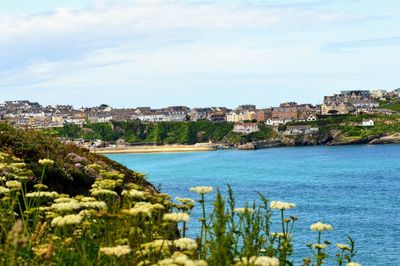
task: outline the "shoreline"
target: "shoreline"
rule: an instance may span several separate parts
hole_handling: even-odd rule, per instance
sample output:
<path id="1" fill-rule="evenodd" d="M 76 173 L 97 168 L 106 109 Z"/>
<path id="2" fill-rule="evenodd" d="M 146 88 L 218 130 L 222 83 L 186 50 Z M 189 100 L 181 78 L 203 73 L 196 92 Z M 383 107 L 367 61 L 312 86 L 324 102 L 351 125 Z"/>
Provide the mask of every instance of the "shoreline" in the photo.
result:
<path id="1" fill-rule="evenodd" d="M 215 151 L 220 150 L 213 146 L 206 146 L 184 145 L 178 145 L 174 146 L 148 146 L 126 147 L 117 147 L 101 148 L 91 149 L 90 152 L 98 154 L 135 154 L 158 153 L 173 153 L 196 152 L 202 152 Z M 294 147 L 300 147 L 323 146 L 329 147 L 342 146 L 365 145 L 381 145 L 396 144 L 400 144 L 399 142 L 373 142 L 371 143 L 338 143 L 327 145 L 328 144 L 308 145 L 284 145 L 267 147 L 259 148 L 239 148 L 241 147 L 229 148 L 231 149 L 241 151 L 258 150 L 275 148 Z"/>
<path id="2" fill-rule="evenodd" d="M 116 147 L 100 148 L 92 149 L 91 152 L 98 154 L 121 154 L 130 153 L 135 154 L 135 153 L 139 154 L 148 153 L 162 153 L 185 152 L 193 152 L 212 151 L 216 150 L 215 146 L 209 145 L 167 145 L 165 146 L 146 146 L 124 147 Z"/>

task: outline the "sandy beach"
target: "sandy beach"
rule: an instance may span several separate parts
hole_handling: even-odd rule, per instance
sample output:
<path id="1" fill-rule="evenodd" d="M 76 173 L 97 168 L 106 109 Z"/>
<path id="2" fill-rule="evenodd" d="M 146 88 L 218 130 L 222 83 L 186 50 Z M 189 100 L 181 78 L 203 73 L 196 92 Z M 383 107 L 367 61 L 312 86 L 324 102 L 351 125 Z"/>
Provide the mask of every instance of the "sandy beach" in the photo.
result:
<path id="1" fill-rule="evenodd" d="M 215 147 L 211 145 L 167 145 L 163 146 L 141 146 L 121 147 L 117 147 L 97 148 L 90 151 L 100 154 L 105 154 L 126 153 L 162 153 L 179 152 L 183 152 L 206 151 L 211 151 L 215 150 Z"/>

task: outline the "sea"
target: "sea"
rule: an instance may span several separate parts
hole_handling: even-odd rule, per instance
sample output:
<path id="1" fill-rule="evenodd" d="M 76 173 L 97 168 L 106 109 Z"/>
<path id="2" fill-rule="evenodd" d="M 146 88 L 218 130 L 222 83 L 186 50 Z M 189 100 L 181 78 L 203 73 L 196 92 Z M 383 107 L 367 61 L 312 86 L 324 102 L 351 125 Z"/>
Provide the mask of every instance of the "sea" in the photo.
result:
<path id="1" fill-rule="evenodd" d="M 353 145 L 349 146 L 336 146 L 288 147 L 249 151 L 228 150 L 204 152 L 140 154 L 111 154 L 107 156 L 133 170 L 146 174 L 149 181 L 164 192 L 174 197 L 190 197 L 196 199 L 197 195 L 188 190 L 195 186 L 212 186 L 214 190 L 218 188 L 224 193 L 228 184 L 234 189 L 238 208 L 258 199 L 258 192 L 270 199 L 295 203 L 297 207 L 286 212 L 290 215 L 299 216 L 299 221 L 295 224 L 293 261 L 295 265 L 301 265 L 302 259 L 313 255 L 306 245 L 308 243 L 316 243 L 317 233 L 310 230 L 310 225 L 319 221 L 333 225 L 334 231 L 323 232 L 323 239 L 333 243 L 327 248 L 331 256 L 325 265 L 335 265 L 336 243 L 346 243 L 348 235 L 355 239 L 358 252 L 354 260 L 364 265 L 400 265 L 400 145 Z M 189 235 L 194 237 L 199 227 L 199 208 L 192 214 Z M 278 225 L 280 213 L 276 212 L 272 220 L 274 226 Z M 210 206 L 215 193 L 206 196 L 208 206 Z"/>

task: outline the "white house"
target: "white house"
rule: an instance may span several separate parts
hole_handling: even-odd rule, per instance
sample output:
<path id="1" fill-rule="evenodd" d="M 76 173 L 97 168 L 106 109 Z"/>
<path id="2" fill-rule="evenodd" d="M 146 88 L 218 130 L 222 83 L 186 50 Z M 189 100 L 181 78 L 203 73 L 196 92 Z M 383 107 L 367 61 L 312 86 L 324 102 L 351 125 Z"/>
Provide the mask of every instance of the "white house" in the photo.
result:
<path id="1" fill-rule="evenodd" d="M 374 121 L 371 119 L 363 119 L 362 122 L 361 126 L 368 127 L 374 126 Z"/>
<path id="2" fill-rule="evenodd" d="M 248 134 L 253 133 L 259 131 L 259 129 L 257 123 L 237 123 L 234 125 L 234 129 L 233 131 L 237 133 L 241 133 Z"/>

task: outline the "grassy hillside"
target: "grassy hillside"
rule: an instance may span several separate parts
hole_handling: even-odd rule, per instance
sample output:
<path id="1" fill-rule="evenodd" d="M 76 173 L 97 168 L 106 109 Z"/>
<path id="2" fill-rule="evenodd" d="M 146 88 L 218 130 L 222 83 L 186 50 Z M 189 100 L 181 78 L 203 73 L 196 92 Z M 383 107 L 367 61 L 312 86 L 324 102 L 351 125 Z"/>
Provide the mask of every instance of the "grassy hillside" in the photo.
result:
<path id="1" fill-rule="evenodd" d="M 144 178 L 141 174 L 134 172 L 119 164 L 103 156 L 91 153 L 87 150 L 79 148 L 75 145 L 62 143 L 53 136 L 39 131 L 16 129 L 5 123 L 0 123 L 0 151 L 12 154 L 24 161 L 35 176 L 41 176 L 42 167 L 38 163 L 39 159 L 48 158 L 54 161 L 54 165 L 48 168 L 45 174 L 44 181 L 50 188 L 60 192 L 67 193 L 72 195 L 81 193 L 86 194 L 97 176 L 87 169 L 87 165 L 96 164 L 102 165 L 106 169 L 110 171 L 118 171 L 125 175 L 125 181 L 129 182 L 133 182 L 145 187 L 152 187 Z M 31 180 L 34 183 L 38 180 Z"/>
<path id="2" fill-rule="evenodd" d="M 50 130 L 52 133 L 62 137 L 73 138 L 82 138 L 87 140 L 100 139 L 106 141 L 115 141 L 121 138 L 130 143 L 144 143 L 167 144 L 192 144 L 204 142 L 225 142 L 234 144 L 247 142 L 254 139 L 264 139 L 274 135 L 274 131 L 264 125 L 260 125 L 260 132 L 248 135 L 237 134 L 232 132 L 233 128 L 233 123 L 223 122 L 225 123 L 217 123 L 204 120 L 200 121 L 147 123 L 145 124 L 138 121 L 87 124 L 82 128 L 75 125 L 67 125 L 62 128 Z"/>

